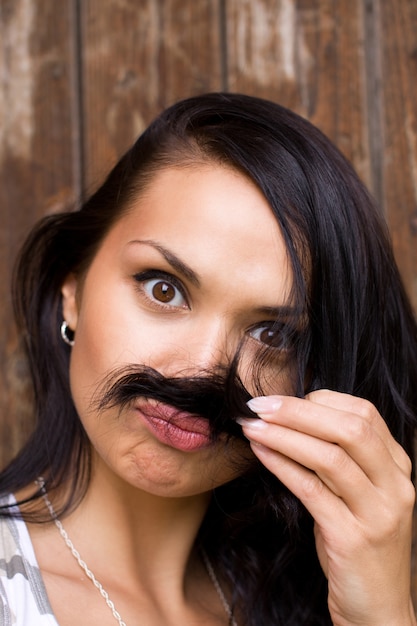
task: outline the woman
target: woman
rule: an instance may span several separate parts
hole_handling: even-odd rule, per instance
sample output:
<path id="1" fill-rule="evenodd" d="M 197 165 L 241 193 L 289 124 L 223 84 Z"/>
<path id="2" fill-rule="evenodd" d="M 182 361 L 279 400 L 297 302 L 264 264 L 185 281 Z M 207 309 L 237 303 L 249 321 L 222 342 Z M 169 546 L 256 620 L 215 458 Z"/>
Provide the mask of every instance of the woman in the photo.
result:
<path id="1" fill-rule="evenodd" d="M 156 119 L 80 211 L 46 217 L 31 234 L 19 259 L 14 292 L 16 311 L 32 370 L 37 421 L 34 433 L 23 450 L 2 473 L 1 592 L 4 624 L 177 625 L 416 625 L 410 595 L 411 524 L 414 490 L 410 477 L 413 434 L 417 415 L 417 332 L 379 213 L 348 163 L 322 134 L 306 121 L 276 104 L 243 95 L 211 94 L 179 102 Z"/>

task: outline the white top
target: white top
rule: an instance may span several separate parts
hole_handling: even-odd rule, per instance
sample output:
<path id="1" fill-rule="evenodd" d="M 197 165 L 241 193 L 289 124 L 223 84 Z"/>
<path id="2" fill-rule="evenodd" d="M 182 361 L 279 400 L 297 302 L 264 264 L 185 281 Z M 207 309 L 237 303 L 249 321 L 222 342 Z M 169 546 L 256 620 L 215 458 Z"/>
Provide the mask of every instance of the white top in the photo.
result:
<path id="1" fill-rule="evenodd" d="M 59 626 L 52 611 L 27 527 L 24 521 L 11 518 L 0 518 L 0 626 Z M 15 500 L 11 495 L 9 498 L 3 499 L 2 503 L 14 504 Z"/>

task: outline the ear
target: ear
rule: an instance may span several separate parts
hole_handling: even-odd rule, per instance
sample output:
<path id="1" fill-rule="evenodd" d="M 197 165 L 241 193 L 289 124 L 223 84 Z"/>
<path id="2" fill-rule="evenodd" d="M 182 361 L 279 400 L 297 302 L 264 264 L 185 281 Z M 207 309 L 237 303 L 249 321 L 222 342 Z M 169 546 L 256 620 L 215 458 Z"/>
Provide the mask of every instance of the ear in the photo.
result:
<path id="1" fill-rule="evenodd" d="M 77 330 L 76 329 L 78 318 L 78 301 L 77 296 L 78 280 L 72 272 L 67 277 L 61 287 L 63 316 L 69 327 L 73 331 Z"/>

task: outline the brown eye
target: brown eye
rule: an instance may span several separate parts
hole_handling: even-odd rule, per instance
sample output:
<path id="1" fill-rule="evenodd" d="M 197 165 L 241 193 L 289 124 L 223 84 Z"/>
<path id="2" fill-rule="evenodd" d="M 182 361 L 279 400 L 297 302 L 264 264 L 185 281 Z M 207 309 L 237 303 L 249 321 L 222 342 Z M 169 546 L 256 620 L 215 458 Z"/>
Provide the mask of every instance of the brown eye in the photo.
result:
<path id="1" fill-rule="evenodd" d="M 285 329 L 283 325 L 275 323 L 269 324 L 265 323 L 253 328 L 249 333 L 251 337 L 267 346 L 277 349 L 284 350 L 288 350 L 288 332 L 285 332 Z"/>
<path id="2" fill-rule="evenodd" d="M 177 286 L 166 280 L 159 278 L 153 278 L 155 279 L 144 280 L 142 282 L 144 291 L 151 300 L 174 307 L 187 308 L 187 301 L 183 294 Z"/>
<path id="3" fill-rule="evenodd" d="M 168 283 L 160 281 L 155 284 L 152 289 L 152 295 L 158 300 L 162 302 L 167 303 L 171 302 L 175 297 L 176 293 L 174 287 Z"/>
<path id="4" fill-rule="evenodd" d="M 268 345 L 273 345 L 277 338 L 277 336 L 276 338 L 277 333 L 268 328 L 264 328 L 259 334 L 259 340 L 264 343 Z"/>

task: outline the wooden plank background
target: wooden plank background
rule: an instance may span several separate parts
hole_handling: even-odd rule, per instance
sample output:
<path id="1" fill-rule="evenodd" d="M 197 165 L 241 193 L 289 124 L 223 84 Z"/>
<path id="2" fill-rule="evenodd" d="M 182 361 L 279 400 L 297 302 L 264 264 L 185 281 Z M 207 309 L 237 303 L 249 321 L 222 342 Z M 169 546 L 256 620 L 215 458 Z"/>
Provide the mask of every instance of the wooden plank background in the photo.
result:
<path id="1" fill-rule="evenodd" d="M 12 319 L 9 291 L 10 276 L 17 249 L 29 228 L 42 214 L 72 206 L 80 196 L 79 137 L 79 113 L 77 107 L 77 89 L 74 34 L 78 25 L 72 0 L 49 1 L 19 0 L 0 0 L 0 283 L 0 460 L 1 464 L 8 460 L 24 439 L 30 427 L 30 405 L 28 401 L 26 368 L 17 347 Z"/>
<path id="2" fill-rule="evenodd" d="M 18 246 L 34 221 L 45 213 L 75 206 L 95 188 L 109 168 L 147 124 L 164 107 L 185 96 L 215 90 L 239 91 L 274 99 L 306 116 L 332 138 L 354 165 L 381 204 L 392 233 L 396 256 L 408 291 L 417 310 L 417 0 L 58 0 L 0 0 L 0 330 L 0 465 L 5 465 L 21 444 L 31 427 L 30 404 L 25 363 L 19 352 L 11 314 L 9 281 Z"/>

